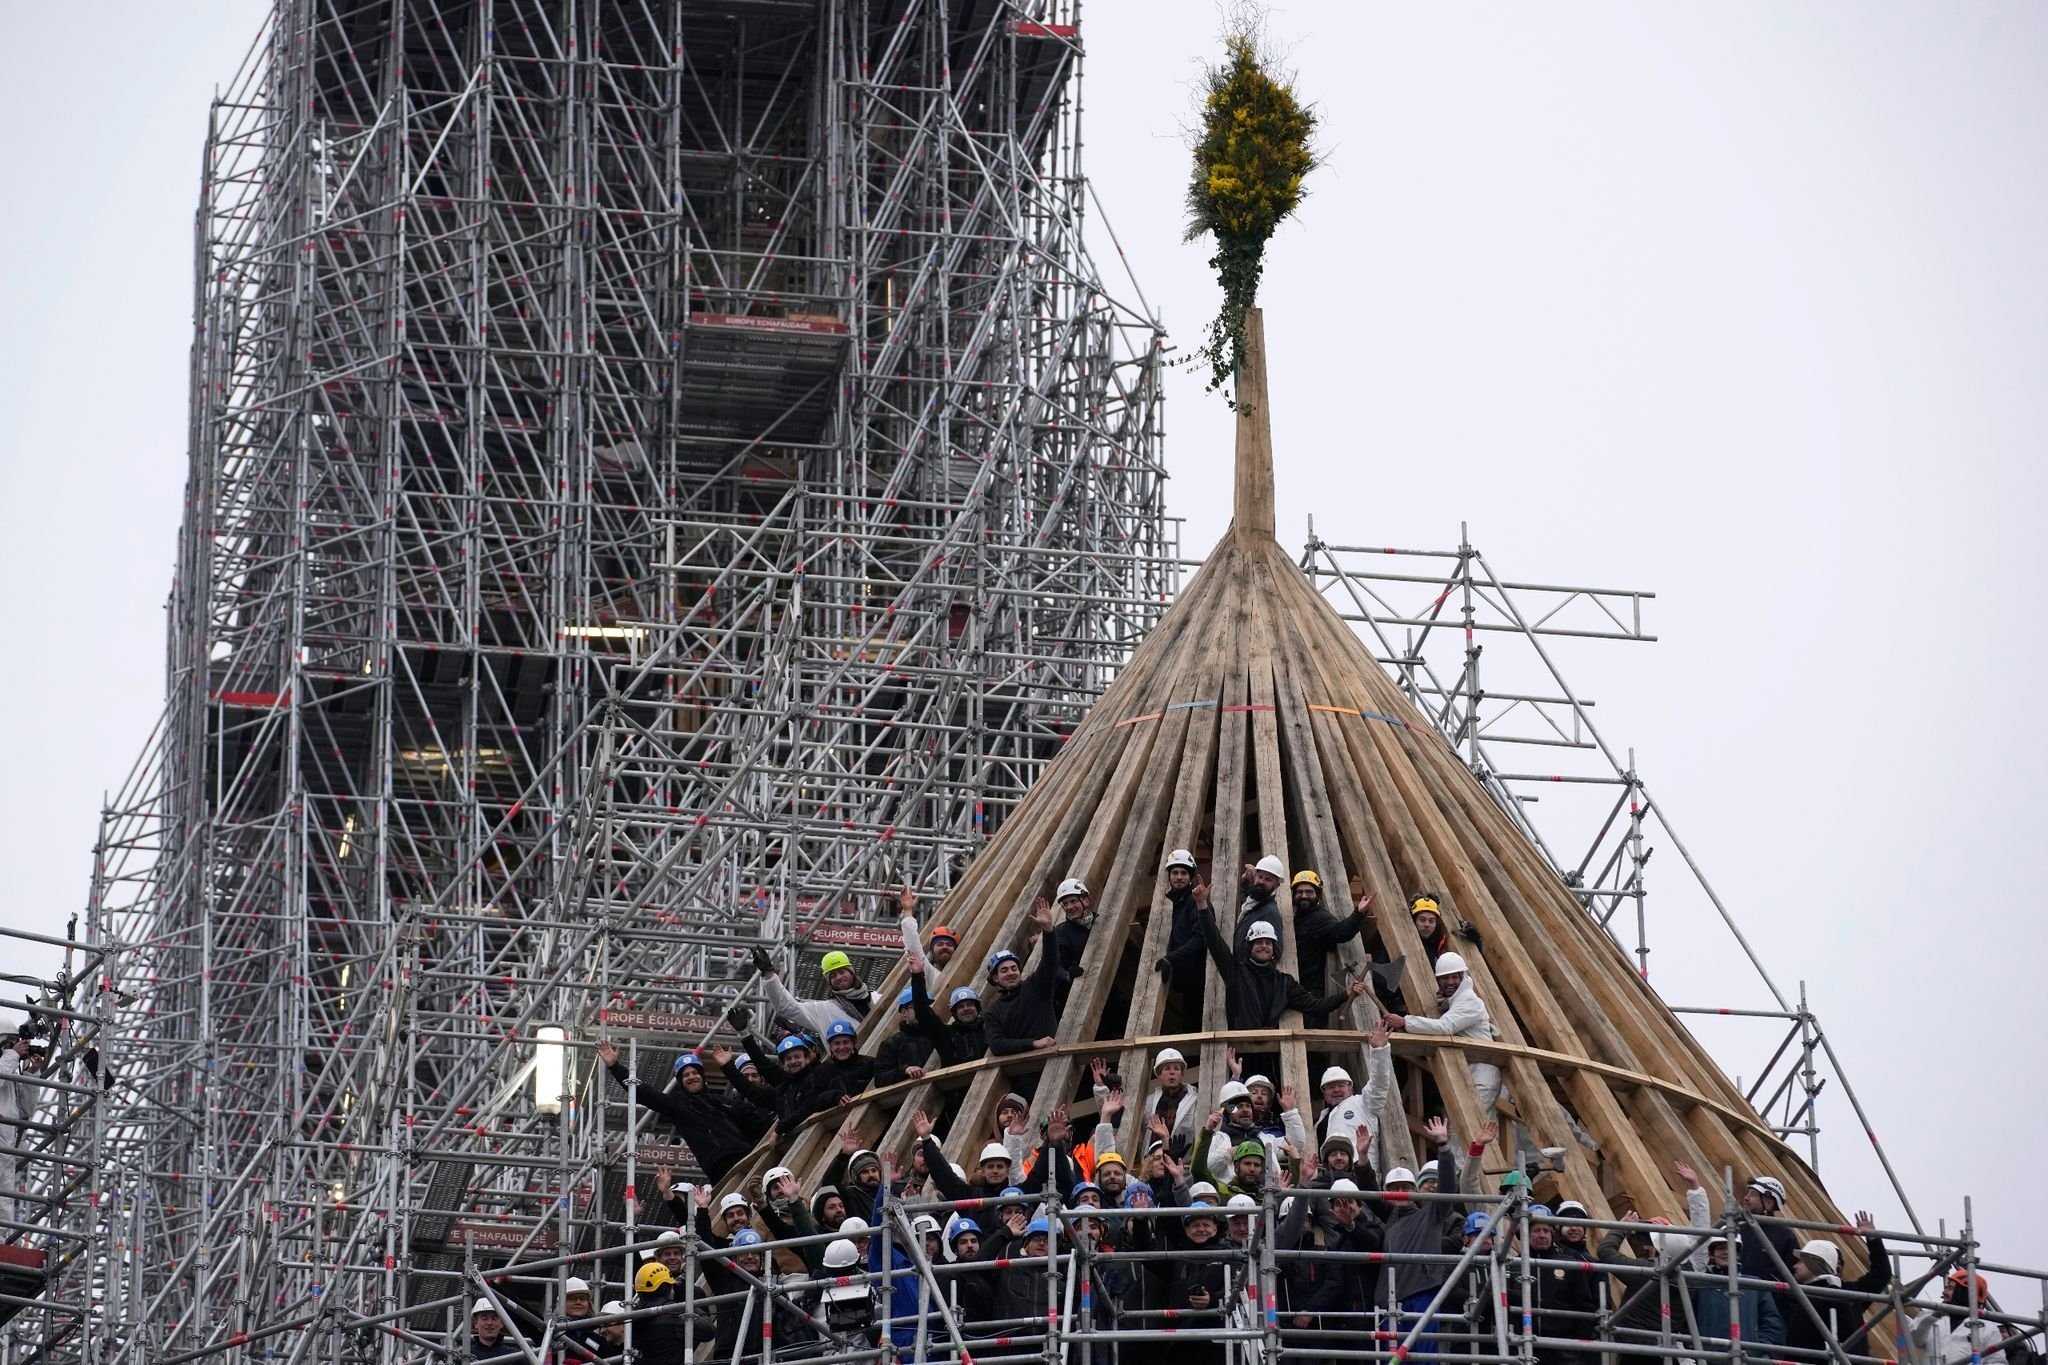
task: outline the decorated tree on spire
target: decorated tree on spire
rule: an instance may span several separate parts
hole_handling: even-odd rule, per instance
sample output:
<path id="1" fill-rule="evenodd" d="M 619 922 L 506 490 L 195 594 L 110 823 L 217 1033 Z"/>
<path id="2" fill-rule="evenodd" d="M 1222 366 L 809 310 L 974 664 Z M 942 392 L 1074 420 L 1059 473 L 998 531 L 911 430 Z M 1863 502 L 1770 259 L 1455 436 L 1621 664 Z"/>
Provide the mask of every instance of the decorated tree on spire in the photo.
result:
<path id="1" fill-rule="evenodd" d="M 1262 273 L 1265 244 L 1278 226 L 1301 203 L 1303 180 L 1319 162 L 1311 143 L 1317 120 L 1314 110 L 1297 100 L 1290 77 L 1276 73 L 1262 49 L 1260 27 L 1254 19 L 1237 21 L 1225 36 L 1225 60 L 1207 70 L 1188 201 L 1188 241 L 1211 233 L 1216 249 L 1210 260 L 1224 291 L 1224 303 L 1197 355 L 1209 361 L 1211 391 L 1229 383 L 1244 354 L 1246 311 L 1254 304 Z"/>

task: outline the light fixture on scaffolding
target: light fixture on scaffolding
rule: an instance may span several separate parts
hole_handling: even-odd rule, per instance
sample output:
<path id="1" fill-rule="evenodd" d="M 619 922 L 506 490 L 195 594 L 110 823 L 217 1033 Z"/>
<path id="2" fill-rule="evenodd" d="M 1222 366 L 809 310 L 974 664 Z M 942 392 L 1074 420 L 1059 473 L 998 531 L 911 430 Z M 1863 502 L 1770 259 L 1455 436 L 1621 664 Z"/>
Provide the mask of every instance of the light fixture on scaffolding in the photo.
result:
<path id="1" fill-rule="evenodd" d="M 562 1027 L 550 1025 L 538 1027 L 534 1067 L 534 1106 L 536 1114 L 555 1115 L 561 1112 L 566 1076 L 566 1032 Z"/>

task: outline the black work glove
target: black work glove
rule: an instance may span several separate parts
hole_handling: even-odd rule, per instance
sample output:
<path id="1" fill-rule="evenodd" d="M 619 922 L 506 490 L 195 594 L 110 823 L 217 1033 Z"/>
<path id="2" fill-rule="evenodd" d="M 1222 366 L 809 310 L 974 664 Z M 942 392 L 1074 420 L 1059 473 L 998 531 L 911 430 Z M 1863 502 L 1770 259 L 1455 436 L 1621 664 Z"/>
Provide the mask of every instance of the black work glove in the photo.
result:
<path id="1" fill-rule="evenodd" d="M 753 964 L 760 974 L 772 976 L 776 974 L 776 967 L 774 961 L 765 948 L 759 945 L 755 945 L 750 948 L 750 953 Z"/>
<path id="2" fill-rule="evenodd" d="M 1460 926 L 1456 932 L 1459 937 L 1482 949 L 1485 947 L 1483 935 L 1476 925 L 1467 923 Z"/>
<path id="3" fill-rule="evenodd" d="M 735 1031 L 743 1034 L 750 1028 L 752 1017 L 750 1008 L 743 1004 L 736 1003 L 727 1009 L 724 1016 L 727 1022 L 731 1024 Z"/>
<path id="4" fill-rule="evenodd" d="M 1155 963 L 1155 970 L 1162 975 L 1169 975 L 1172 969 L 1172 965 L 1169 959 L 1163 957 Z"/>

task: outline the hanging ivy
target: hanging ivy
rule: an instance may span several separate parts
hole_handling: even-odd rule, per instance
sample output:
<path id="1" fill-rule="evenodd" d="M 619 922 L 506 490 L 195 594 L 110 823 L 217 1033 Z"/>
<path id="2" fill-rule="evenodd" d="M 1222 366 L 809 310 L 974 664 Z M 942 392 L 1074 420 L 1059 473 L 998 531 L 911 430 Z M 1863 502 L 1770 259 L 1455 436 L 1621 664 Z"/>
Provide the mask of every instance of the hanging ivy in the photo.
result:
<path id="1" fill-rule="evenodd" d="M 1224 290 L 1224 303 L 1195 356 L 1210 366 L 1209 391 L 1226 388 L 1244 356 L 1246 312 L 1255 302 L 1263 268 L 1263 249 L 1277 227 L 1301 203 L 1303 179 L 1319 163 L 1311 144 L 1317 120 L 1314 110 L 1300 103 L 1289 80 L 1276 77 L 1260 53 L 1256 27 L 1246 23 L 1226 36 L 1225 60 L 1205 72 L 1205 93 L 1189 192 L 1187 241 L 1212 234 L 1216 249 L 1209 262 Z"/>

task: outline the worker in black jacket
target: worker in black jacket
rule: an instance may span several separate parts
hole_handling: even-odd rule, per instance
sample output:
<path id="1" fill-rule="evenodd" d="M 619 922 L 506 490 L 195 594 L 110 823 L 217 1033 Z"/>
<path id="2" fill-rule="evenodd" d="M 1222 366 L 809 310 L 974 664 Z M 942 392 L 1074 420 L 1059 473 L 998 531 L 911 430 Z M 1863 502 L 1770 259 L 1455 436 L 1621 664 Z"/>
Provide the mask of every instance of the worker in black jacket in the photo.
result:
<path id="1" fill-rule="evenodd" d="M 1841 1252 L 1834 1242 L 1816 1238 L 1801 1246 L 1790 1268 L 1835 1341 L 1852 1354 L 1868 1354 L 1861 1335 L 1869 1304 L 1830 1297 L 1831 1291 L 1843 1290 L 1858 1294 L 1879 1294 L 1891 1284 L 1891 1266 L 1884 1242 L 1875 1235 L 1875 1224 L 1868 1212 L 1857 1212 L 1854 1226 L 1864 1240 L 1868 1263 L 1865 1274 L 1846 1283 L 1840 1278 Z M 1819 1353 L 1828 1350 L 1820 1329 L 1795 1301 L 1785 1317 L 1786 1346 Z"/>
<path id="2" fill-rule="evenodd" d="M 819 1086 L 836 1091 L 835 1102 L 842 1103 L 866 1090 L 873 1084 L 878 1068 L 876 1060 L 857 1051 L 857 1028 L 846 1020 L 834 1020 L 827 1027 L 825 1037 L 826 1055 L 817 1062 L 816 1069 L 820 1074 Z"/>
<path id="3" fill-rule="evenodd" d="M 1326 1015 L 1366 991 L 1368 983 L 1354 979 L 1342 990 L 1326 995 L 1315 995 L 1275 965 L 1279 934 L 1267 920 L 1253 921 L 1248 931 L 1247 957 L 1238 958 L 1216 924 L 1212 908 L 1203 905 L 1202 916 L 1205 941 L 1224 984 L 1227 1023 L 1231 1030 L 1257 1030 L 1277 1027 L 1287 1009 Z"/>
<path id="4" fill-rule="evenodd" d="M 941 1066 L 950 1066 L 978 1060 L 988 1052 L 987 1039 L 979 995 L 973 987 L 964 985 L 954 989 L 949 996 L 951 1022 L 940 1019 L 927 992 L 922 959 L 914 954 L 909 960 L 913 1009 L 925 1034 L 934 1042 Z"/>
<path id="5" fill-rule="evenodd" d="M 696 1052 L 686 1052 L 676 1060 L 675 1089 L 664 1092 L 642 1082 L 633 1084 L 617 1047 L 608 1041 L 598 1042 L 596 1050 L 600 1059 L 616 1082 L 629 1088 L 638 1104 L 665 1117 L 711 1180 L 717 1183 L 751 1149 L 753 1142 L 736 1124 L 730 1108 L 706 1091 L 703 1061 Z"/>
<path id="6" fill-rule="evenodd" d="M 729 1086 L 722 1093 L 721 1103 L 750 1145 L 759 1142 L 774 1122 L 773 1112 L 749 1101 L 734 1088 Z M 762 1084 L 759 1070 L 750 1055 L 743 1053 L 734 1058 L 734 1064 L 743 1076 L 757 1084 Z"/>
<path id="7" fill-rule="evenodd" d="M 891 1085 L 907 1079 L 920 1079 L 933 1056 L 935 1035 L 927 1033 L 925 1025 L 916 1012 L 913 987 L 906 986 L 899 993 L 897 999 L 897 1031 L 882 1041 L 875 1058 L 876 1068 L 874 1083 L 879 1086 Z M 922 971 L 914 973 L 920 979 Z"/>
<path id="8" fill-rule="evenodd" d="M 1320 875 L 1311 869 L 1295 873 L 1291 887 L 1299 981 L 1306 990 L 1319 995 L 1326 991 L 1327 958 L 1343 943 L 1359 936 L 1371 921 L 1367 906 L 1370 896 L 1361 899 L 1355 911 L 1340 919 L 1327 908 Z M 1305 1028 L 1327 1028 L 1328 1016 L 1303 1014 Z"/>
<path id="9" fill-rule="evenodd" d="M 1179 1020 L 1185 1027 L 1199 1028 L 1206 978 L 1204 963 L 1206 949 L 1195 892 L 1198 869 L 1191 851 L 1177 848 L 1169 854 L 1164 867 L 1171 921 L 1166 953 L 1155 966 L 1165 977 L 1169 995 L 1176 999 Z"/>
<path id="10" fill-rule="evenodd" d="M 760 1081 L 750 1080 L 733 1062 L 734 1053 L 721 1046 L 713 1046 L 712 1057 L 735 1090 L 746 1100 L 774 1113 L 776 1130 L 785 1136 L 793 1132 L 803 1118 L 836 1105 L 841 1091 L 822 1083 L 822 1075 L 811 1064 L 811 1044 L 800 1035 L 791 1034 L 779 1043 L 771 1057 L 760 1043 L 753 1044 Z"/>
<path id="11" fill-rule="evenodd" d="M 1057 1027 L 1057 992 L 1066 979 L 1057 949 L 1051 942 L 1040 942 L 1038 964 L 1027 979 L 1020 956 L 1006 949 L 993 953 L 987 961 L 987 978 L 996 990 L 996 998 L 988 1007 L 985 1018 L 990 1053 L 1001 1057 L 1053 1046 Z M 1042 897 L 1034 905 L 1029 928 L 1030 940 L 1040 941 L 1051 923 L 1052 905 Z"/>

